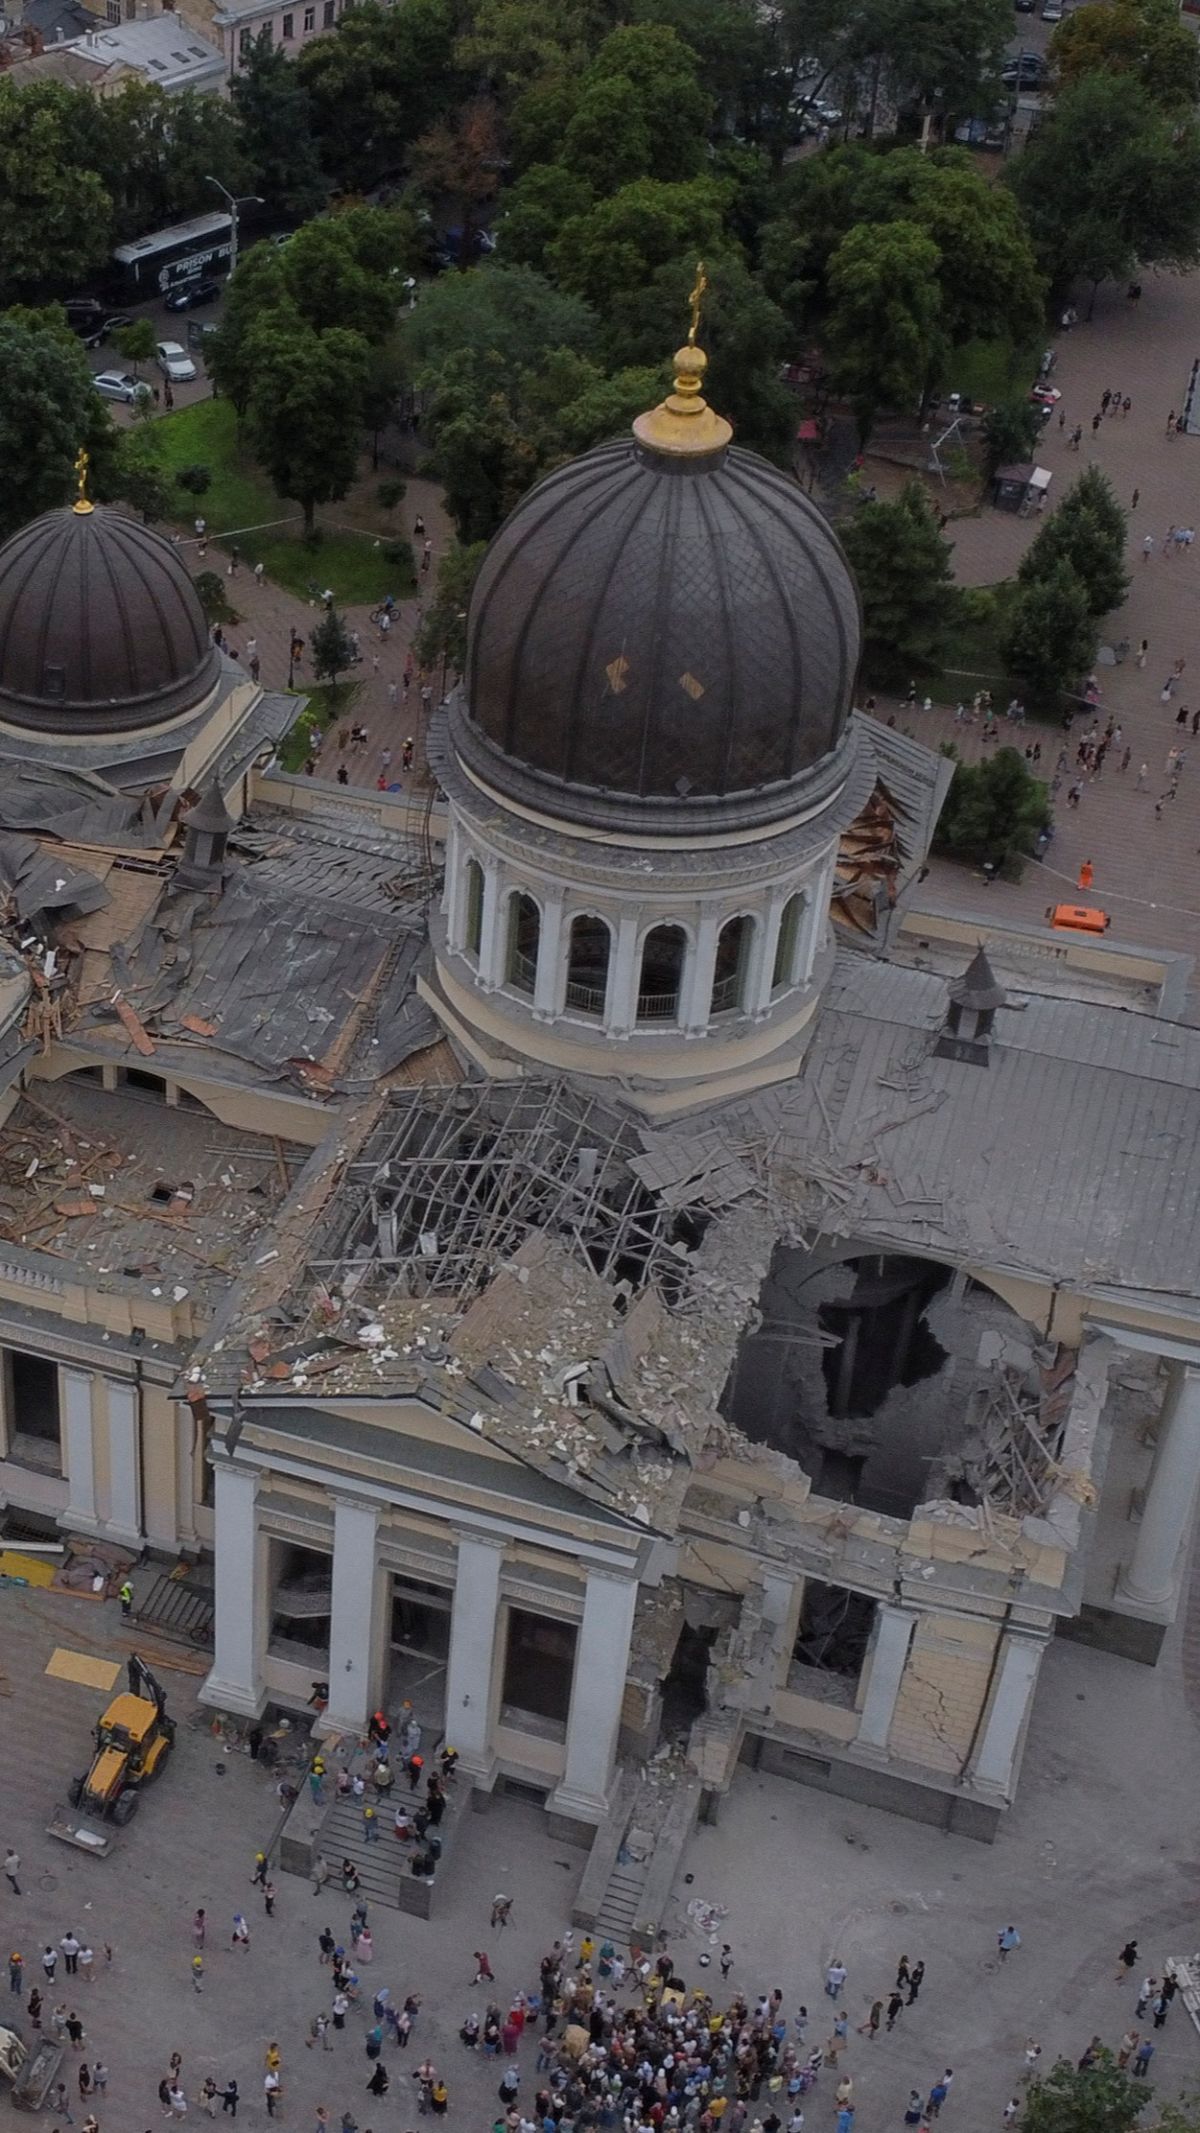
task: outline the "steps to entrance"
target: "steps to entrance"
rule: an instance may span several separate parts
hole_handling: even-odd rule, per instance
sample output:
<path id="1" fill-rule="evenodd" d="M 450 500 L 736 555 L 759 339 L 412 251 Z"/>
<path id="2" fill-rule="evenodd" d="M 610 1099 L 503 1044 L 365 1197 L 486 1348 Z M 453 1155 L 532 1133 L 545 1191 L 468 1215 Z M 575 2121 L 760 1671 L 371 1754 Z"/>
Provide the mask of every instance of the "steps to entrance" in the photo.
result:
<path id="1" fill-rule="evenodd" d="M 609 1816 L 598 1830 L 572 1913 L 572 1923 L 624 1945 L 651 1943 L 660 1926 L 682 1857 L 698 1818 L 702 1787 L 696 1770 L 677 1762 L 649 1764 L 640 1774 L 625 1769 L 614 1794 Z"/>
<path id="2" fill-rule="evenodd" d="M 211 1651 L 213 1647 L 214 1598 L 211 1586 L 185 1577 L 168 1574 L 157 1577 L 144 1598 L 134 1609 L 134 1618 L 139 1625 L 152 1628 L 159 1634 Z"/>

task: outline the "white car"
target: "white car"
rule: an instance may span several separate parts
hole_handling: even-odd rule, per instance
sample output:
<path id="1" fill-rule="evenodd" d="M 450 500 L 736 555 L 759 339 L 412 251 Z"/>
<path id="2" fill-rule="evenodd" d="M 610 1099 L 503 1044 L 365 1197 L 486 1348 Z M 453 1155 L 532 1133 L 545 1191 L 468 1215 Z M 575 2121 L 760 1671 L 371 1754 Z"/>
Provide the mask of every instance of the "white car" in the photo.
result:
<path id="1" fill-rule="evenodd" d="M 93 385 L 103 398 L 130 404 L 141 398 L 149 398 L 151 387 L 144 381 L 136 379 L 132 375 L 113 370 L 106 370 L 94 376 Z"/>
<path id="2" fill-rule="evenodd" d="M 197 375 L 196 366 L 181 344 L 173 341 L 164 341 L 157 344 L 158 366 L 164 377 L 174 384 L 193 381 Z"/>

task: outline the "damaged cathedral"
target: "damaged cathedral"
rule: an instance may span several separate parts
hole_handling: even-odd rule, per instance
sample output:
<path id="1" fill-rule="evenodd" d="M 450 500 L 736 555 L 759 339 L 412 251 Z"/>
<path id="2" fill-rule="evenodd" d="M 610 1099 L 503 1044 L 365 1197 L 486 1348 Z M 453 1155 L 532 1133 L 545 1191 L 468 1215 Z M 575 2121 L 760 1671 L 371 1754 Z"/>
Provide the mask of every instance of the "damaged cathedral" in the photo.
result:
<path id="1" fill-rule="evenodd" d="M 20 612 L 5 593 L 37 527 L 0 551 L 0 752 L 14 757 L 0 819 L 10 911 L 0 1153 L 1 1500 L 10 1532 L 50 1527 L 191 1565 L 169 1599 L 213 1652 L 206 1701 L 244 1716 L 304 1710 L 323 1681 L 327 1731 L 361 1731 L 374 1707 L 411 1704 L 428 1740 L 452 1744 L 479 1808 L 506 1786 L 536 1791 L 552 1825 L 591 1844 L 577 1915 L 625 1934 L 655 1930 L 686 1839 L 751 1765 L 988 1840 L 1014 1795 L 1042 1660 L 1052 1636 L 1079 1636 L 1152 1664 L 1176 1606 L 1200 1473 L 1200 1306 L 1195 1277 L 1200 1181 L 1200 1034 L 1170 1016 L 1182 976 L 1140 952 L 940 918 L 915 900 L 950 766 L 852 707 L 861 622 L 850 570 L 826 521 L 792 481 L 739 448 L 703 395 L 704 355 L 688 344 L 669 397 L 619 438 L 542 480 L 492 541 L 470 603 L 467 671 L 437 712 L 430 750 L 439 788 L 419 828 L 385 795 L 347 797 L 272 761 L 286 709 L 208 662 L 187 599 L 156 704 L 128 687 L 123 725 L 55 676 L 12 682 Z M 122 547 L 122 569 L 168 570 L 168 545 L 112 515 L 62 537 Z M 284 1854 L 303 1867 L 329 1834 L 302 1800 Z M 14 735 L 39 715 L 43 769 Z M 156 1177 L 152 1115 L 171 1126 Z"/>

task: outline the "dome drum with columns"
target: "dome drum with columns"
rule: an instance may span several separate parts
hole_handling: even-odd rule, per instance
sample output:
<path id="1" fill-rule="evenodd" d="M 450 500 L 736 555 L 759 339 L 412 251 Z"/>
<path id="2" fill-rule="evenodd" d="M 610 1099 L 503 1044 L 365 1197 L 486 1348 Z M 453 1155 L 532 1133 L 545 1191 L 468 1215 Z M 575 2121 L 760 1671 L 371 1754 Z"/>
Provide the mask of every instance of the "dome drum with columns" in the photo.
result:
<path id="1" fill-rule="evenodd" d="M 430 750 L 449 802 L 446 891 L 434 932 L 435 976 L 426 993 L 453 1036 L 491 1073 L 512 1074 L 529 1062 L 621 1077 L 653 1109 L 684 1104 L 791 1070 L 828 964 L 829 900 L 839 836 L 869 799 L 876 771 L 868 736 L 849 713 L 862 633 L 857 589 L 833 531 L 793 480 L 731 443 L 730 426 L 706 406 L 694 337 L 676 359 L 675 391 L 624 438 L 599 447 L 536 485 L 492 540 L 471 598 L 466 675 L 437 721 Z"/>

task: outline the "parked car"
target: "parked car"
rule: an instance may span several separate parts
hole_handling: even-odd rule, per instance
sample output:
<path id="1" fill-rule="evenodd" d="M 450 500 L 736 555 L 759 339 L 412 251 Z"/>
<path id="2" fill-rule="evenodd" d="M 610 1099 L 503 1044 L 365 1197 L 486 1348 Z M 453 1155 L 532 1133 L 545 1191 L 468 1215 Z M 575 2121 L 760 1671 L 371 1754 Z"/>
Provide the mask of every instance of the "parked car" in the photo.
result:
<path id="1" fill-rule="evenodd" d="M 1036 6 L 1036 0 L 1014 0 L 1015 10 L 1020 13 L 1027 14 L 1031 14 L 1035 12 Z"/>
<path id="2" fill-rule="evenodd" d="M 203 321 L 189 320 L 187 327 L 187 344 L 190 349 L 203 351 L 210 339 L 220 330 L 217 322 L 211 320 Z"/>
<path id="3" fill-rule="evenodd" d="M 221 293 L 221 284 L 213 279 L 199 278 L 181 284 L 165 298 L 164 308 L 172 313 L 184 312 L 217 301 Z"/>
<path id="4" fill-rule="evenodd" d="M 1057 24 L 1063 20 L 1064 10 L 1061 0 L 1043 0 L 1041 11 L 1041 19 L 1044 23 Z"/>
<path id="5" fill-rule="evenodd" d="M 1001 77 L 1005 87 L 1036 90 L 1045 87 L 1049 70 L 1046 62 L 1039 54 L 1032 52 L 1024 52 L 1004 64 Z"/>
<path id="6" fill-rule="evenodd" d="M 173 384 L 192 381 L 197 377 L 196 365 L 180 343 L 173 341 L 165 341 L 157 343 L 157 354 L 158 366 L 163 376 Z"/>
<path id="7" fill-rule="evenodd" d="M 129 405 L 140 399 L 150 397 L 152 389 L 145 381 L 137 379 L 130 374 L 109 369 L 94 376 L 93 385 L 102 397 Z"/>
<path id="8" fill-rule="evenodd" d="M 98 346 L 116 329 L 131 323 L 130 314 L 113 312 L 96 299 L 68 300 L 63 306 L 69 326 L 88 349 Z"/>

